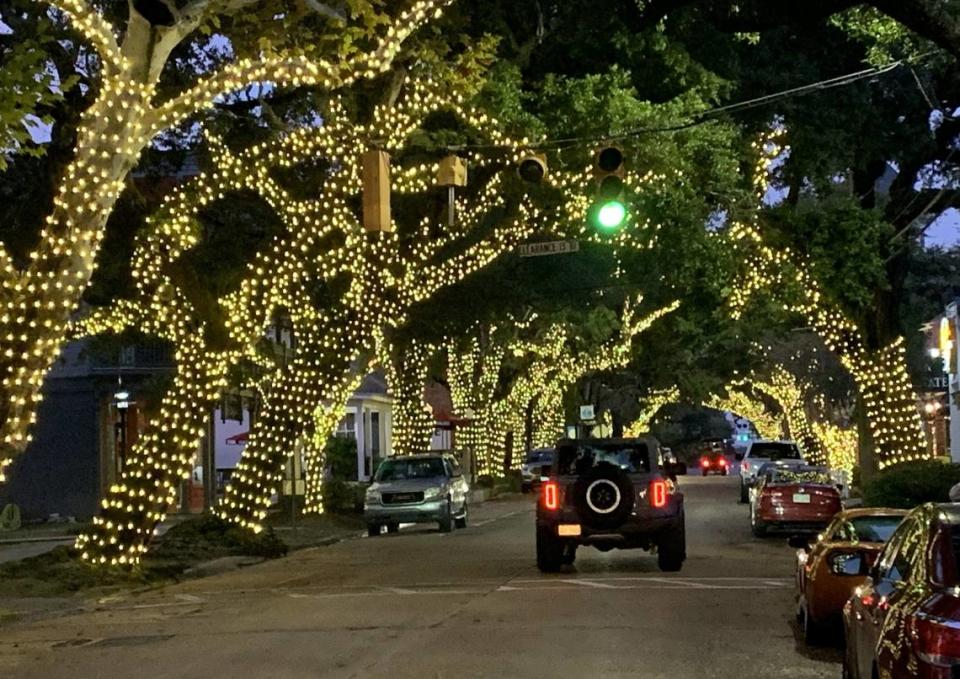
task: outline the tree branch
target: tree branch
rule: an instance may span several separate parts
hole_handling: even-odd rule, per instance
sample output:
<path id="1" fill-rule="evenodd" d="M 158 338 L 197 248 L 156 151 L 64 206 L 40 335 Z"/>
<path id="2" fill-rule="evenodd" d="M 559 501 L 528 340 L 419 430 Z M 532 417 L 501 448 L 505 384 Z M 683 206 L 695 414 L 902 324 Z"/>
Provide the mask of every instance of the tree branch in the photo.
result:
<path id="1" fill-rule="evenodd" d="M 280 87 L 320 86 L 326 89 L 334 89 L 346 86 L 360 79 L 371 78 L 389 69 L 404 40 L 428 18 L 436 15 L 453 0 L 419 0 L 413 6 L 398 17 L 374 50 L 351 61 L 334 64 L 324 60 L 314 60 L 306 56 L 288 52 L 275 57 L 261 60 L 245 59 L 223 68 L 180 95 L 157 108 L 151 117 L 150 133 L 154 134 L 178 124 L 191 115 L 212 106 L 219 96 L 242 89 L 256 82 L 271 82 Z M 247 0 L 228 0 L 232 2 L 244 2 Z"/>
<path id="2" fill-rule="evenodd" d="M 88 41 L 92 44 L 103 62 L 104 70 L 118 71 L 122 69 L 123 59 L 115 35 L 113 26 L 85 0 L 36 0 L 50 5 L 65 14 L 74 28 Z"/>

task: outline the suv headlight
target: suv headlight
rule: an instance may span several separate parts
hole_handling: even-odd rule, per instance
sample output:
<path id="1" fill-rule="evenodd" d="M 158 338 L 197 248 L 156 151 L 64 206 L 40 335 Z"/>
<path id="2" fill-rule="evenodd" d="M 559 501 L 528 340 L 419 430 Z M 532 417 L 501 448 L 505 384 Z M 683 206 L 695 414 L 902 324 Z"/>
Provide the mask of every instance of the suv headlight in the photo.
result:
<path id="1" fill-rule="evenodd" d="M 369 504 L 381 504 L 381 493 L 376 490 L 368 490 L 366 494 L 366 502 Z"/>
<path id="2" fill-rule="evenodd" d="M 441 488 L 435 487 L 424 489 L 424 500 L 430 500 L 438 498 L 441 494 Z"/>

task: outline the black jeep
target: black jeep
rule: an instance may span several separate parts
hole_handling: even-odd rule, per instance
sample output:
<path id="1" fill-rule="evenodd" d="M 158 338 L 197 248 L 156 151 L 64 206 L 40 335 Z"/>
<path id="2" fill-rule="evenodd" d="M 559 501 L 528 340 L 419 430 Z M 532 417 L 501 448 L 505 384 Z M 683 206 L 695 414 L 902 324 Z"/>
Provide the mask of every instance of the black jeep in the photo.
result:
<path id="1" fill-rule="evenodd" d="M 606 439 L 562 440 L 558 442 L 553 463 L 542 471 L 550 479 L 541 485 L 536 524 L 537 566 L 544 572 L 558 571 L 563 564 L 573 564 L 578 545 L 591 545 L 602 551 L 618 548 L 656 548 L 659 568 L 664 571 L 679 571 L 686 556 L 683 495 L 676 483 L 672 467 L 662 463 L 659 442 L 651 437 L 631 439 Z"/>

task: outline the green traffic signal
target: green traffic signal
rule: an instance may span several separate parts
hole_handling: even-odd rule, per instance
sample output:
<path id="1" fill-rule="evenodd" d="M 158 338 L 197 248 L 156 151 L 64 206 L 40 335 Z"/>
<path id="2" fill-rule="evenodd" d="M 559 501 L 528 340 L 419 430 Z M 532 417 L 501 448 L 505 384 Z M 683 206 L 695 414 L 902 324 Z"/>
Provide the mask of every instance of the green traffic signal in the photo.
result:
<path id="1" fill-rule="evenodd" d="M 615 200 L 611 200 L 601 204 L 596 214 L 596 222 L 599 227 L 606 230 L 612 230 L 617 229 L 623 224 L 626 219 L 627 213 L 625 205 L 621 201 Z"/>

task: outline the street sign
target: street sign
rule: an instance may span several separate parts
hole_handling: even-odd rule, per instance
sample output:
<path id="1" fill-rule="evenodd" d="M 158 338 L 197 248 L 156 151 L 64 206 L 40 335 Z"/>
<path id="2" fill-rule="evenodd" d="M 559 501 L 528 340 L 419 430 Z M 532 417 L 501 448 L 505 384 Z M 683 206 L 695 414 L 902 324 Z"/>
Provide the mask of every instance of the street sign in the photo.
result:
<path id="1" fill-rule="evenodd" d="M 562 241 L 555 241 L 523 244 L 519 246 L 518 252 L 521 257 L 530 257 L 554 255 L 576 252 L 580 249 L 578 240 L 564 240 Z"/>
<path id="2" fill-rule="evenodd" d="M 594 405 L 581 405 L 580 408 L 580 417 L 581 421 L 591 421 L 595 419 Z"/>

